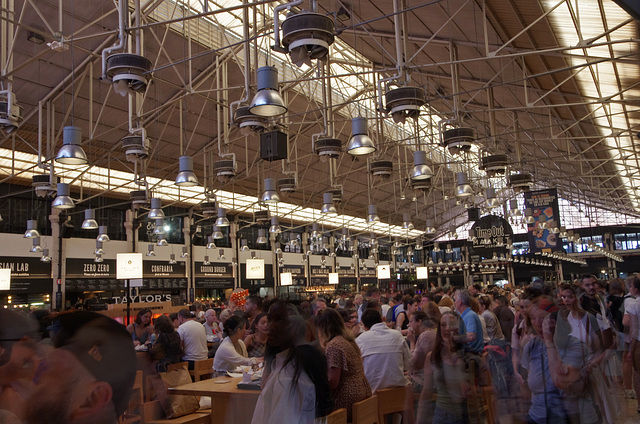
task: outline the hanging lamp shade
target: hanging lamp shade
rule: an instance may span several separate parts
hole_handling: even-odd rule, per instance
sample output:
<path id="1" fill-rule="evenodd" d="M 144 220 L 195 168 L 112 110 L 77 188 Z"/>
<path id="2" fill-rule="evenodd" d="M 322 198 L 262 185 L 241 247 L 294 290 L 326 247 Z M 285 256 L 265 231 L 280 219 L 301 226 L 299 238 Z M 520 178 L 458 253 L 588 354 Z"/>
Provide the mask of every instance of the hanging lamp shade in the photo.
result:
<path id="1" fill-rule="evenodd" d="M 102 256 L 102 254 L 96 254 L 94 258 L 94 262 L 99 263 L 103 262 L 104 260 Z"/>
<path id="2" fill-rule="evenodd" d="M 103 243 L 98 241 L 96 241 L 96 248 L 93 254 L 100 255 L 104 254 L 103 245 Z"/>
<path id="3" fill-rule="evenodd" d="M 214 225 L 212 235 L 211 237 L 214 239 L 223 239 L 224 237 L 224 235 L 220 229 L 217 225 Z"/>
<path id="4" fill-rule="evenodd" d="M 212 249 L 216 248 L 215 242 L 213 240 L 213 236 L 211 235 L 207 237 L 207 241 L 208 239 L 206 247 L 208 249 Z"/>
<path id="5" fill-rule="evenodd" d="M 546 215 L 542 214 L 538 216 L 538 223 L 539 227 L 543 229 L 547 229 L 549 228 L 549 224 L 547 222 Z"/>
<path id="6" fill-rule="evenodd" d="M 151 208 L 149 212 L 148 217 L 150 219 L 160 219 L 160 218 L 164 219 L 165 215 L 162 209 L 162 200 L 159 198 L 151 198 L 150 204 Z"/>
<path id="7" fill-rule="evenodd" d="M 40 245 L 40 237 L 35 237 L 37 238 L 32 238 L 32 246 L 29 252 L 34 253 L 38 253 L 43 251 L 42 247 Z"/>
<path id="8" fill-rule="evenodd" d="M 23 237 L 26 238 L 38 238 L 41 236 L 40 235 L 37 229 L 37 221 L 35 220 L 27 220 L 27 227 Z"/>
<path id="9" fill-rule="evenodd" d="M 228 226 L 231 224 L 226 216 L 226 210 L 223 208 L 218 208 L 217 214 L 217 218 L 215 222 L 215 225 L 219 227 L 223 227 Z"/>
<path id="10" fill-rule="evenodd" d="M 40 260 L 43 262 L 51 262 L 51 258 L 49 254 L 49 249 L 44 248 L 42 252 L 42 256 Z"/>
<path id="11" fill-rule="evenodd" d="M 435 234 L 437 230 L 436 229 L 435 227 L 432 219 L 427 219 L 426 224 L 426 228 L 425 232 L 427 235 L 431 235 Z"/>
<path id="12" fill-rule="evenodd" d="M 149 244 L 148 246 L 148 250 L 146 254 L 146 256 L 150 257 L 152 256 L 156 256 L 155 249 L 154 251 L 154 246 L 153 244 Z"/>
<path id="13" fill-rule="evenodd" d="M 403 221 L 402 228 L 408 230 L 412 230 L 414 229 L 414 225 L 412 224 L 410 214 L 406 212 L 404 213 L 403 214 Z"/>
<path id="14" fill-rule="evenodd" d="M 321 209 L 321 213 L 331 215 L 337 215 L 337 210 L 333 202 L 333 193 L 329 192 L 327 192 L 323 194 L 323 204 Z"/>
<path id="15" fill-rule="evenodd" d="M 276 189 L 276 183 L 275 179 L 271 178 L 266 178 L 264 181 L 264 185 L 265 189 L 261 198 L 264 203 L 274 204 L 280 201 L 279 195 Z"/>
<path id="16" fill-rule="evenodd" d="M 278 71 L 276 67 L 265 66 L 257 69 L 257 92 L 253 99 L 249 108 L 249 112 L 255 115 L 267 117 L 274 117 L 282 115 L 287 112 L 287 108 L 284 103 L 284 101 L 278 90 Z"/>
<path id="17" fill-rule="evenodd" d="M 98 228 L 98 232 L 99 234 L 97 238 L 97 241 L 104 242 L 108 242 L 111 240 L 110 239 L 107 233 L 107 226 L 99 226 Z"/>
<path id="18" fill-rule="evenodd" d="M 193 158 L 190 156 L 181 156 L 179 159 L 179 172 L 177 176 L 175 181 L 175 185 L 182 187 L 190 187 L 198 185 L 198 181 L 194 171 Z"/>
<path id="19" fill-rule="evenodd" d="M 533 216 L 533 212 L 531 208 L 526 208 L 525 211 L 525 220 L 527 224 L 531 224 L 535 223 L 535 219 Z"/>
<path id="20" fill-rule="evenodd" d="M 209 256 L 205 255 L 204 258 L 203 265 L 210 265 L 211 263 L 209 259 Z"/>
<path id="21" fill-rule="evenodd" d="M 411 177 L 412 180 L 425 180 L 430 178 L 433 176 L 433 172 L 427 164 L 427 155 L 425 151 L 414 151 L 414 167 L 412 168 Z"/>
<path id="22" fill-rule="evenodd" d="M 86 209 L 84 212 L 85 218 L 81 226 L 82 229 L 89 230 L 98 229 L 99 225 L 95 219 L 95 210 L 91 209 Z"/>
<path id="23" fill-rule="evenodd" d="M 157 241 L 156 245 L 159 246 L 167 246 L 168 244 L 164 234 L 159 234 L 157 237 Z"/>
<path id="24" fill-rule="evenodd" d="M 155 222 L 153 233 L 157 235 L 164 234 L 165 234 L 164 223 L 164 219 L 160 218 L 161 219 L 156 219 Z"/>
<path id="25" fill-rule="evenodd" d="M 464 198 L 471 196 L 474 194 L 473 190 L 468 180 L 467 174 L 464 172 L 460 172 L 456 174 L 457 185 L 456 186 L 456 192 L 455 194 L 457 197 Z"/>
<path id="26" fill-rule="evenodd" d="M 486 192 L 486 203 L 487 207 L 493 209 L 501 206 L 497 198 L 496 199 L 495 189 L 492 187 L 487 187 Z"/>
<path id="27" fill-rule="evenodd" d="M 281 232 L 281 228 L 279 224 L 279 220 L 278 217 L 275 216 L 271 218 L 271 225 L 269 229 L 269 232 L 274 234 L 278 234 Z"/>
<path id="28" fill-rule="evenodd" d="M 181 257 L 184 258 L 188 258 L 189 256 L 188 250 L 187 246 L 183 246 L 182 248 L 182 252 Z"/>
<path id="29" fill-rule="evenodd" d="M 375 152 L 376 148 L 373 141 L 368 134 L 368 126 L 367 119 L 363 117 L 357 117 L 352 119 L 352 135 L 348 142 L 347 149 L 347 153 L 356 156 L 366 155 Z"/>
<path id="30" fill-rule="evenodd" d="M 312 229 L 311 238 L 315 240 L 321 236 L 321 232 L 320 232 L 318 223 L 314 222 L 313 224 L 312 222 Z"/>
<path id="31" fill-rule="evenodd" d="M 367 223 L 373 223 L 381 221 L 377 213 L 377 207 L 374 205 L 369 205 L 368 208 Z"/>
<path id="32" fill-rule="evenodd" d="M 241 244 L 240 251 L 248 251 L 250 250 L 247 244 L 247 240 L 245 239 L 241 239 Z"/>
<path id="33" fill-rule="evenodd" d="M 219 249 L 219 253 L 218 260 L 226 260 L 226 257 L 224 255 L 224 249 Z"/>
<path id="34" fill-rule="evenodd" d="M 169 264 L 176 264 L 177 262 L 175 256 L 175 254 L 173 253 L 171 253 L 170 256 Z"/>
<path id="35" fill-rule="evenodd" d="M 57 196 L 53 201 L 51 207 L 58 209 L 70 209 L 75 206 L 74 202 L 70 196 L 70 188 L 69 184 L 65 183 L 57 183 Z"/>
<path id="36" fill-rule="evenodd" d="M 55 159 L 56 162 L 67 165 L 86 165 L 88 161 L 86 154 L 80 145 L 82 137 L 82 132 L 81 128 L 73 126 L 68 126 L 63 128 L 63 145 L 60 149 Z"/>
<path id="37" fill-rule="evenodd" d="M 256 243 L 261 244 L 266 244 L 267 242 L 266 233 L 264 229 L 258 229 L 258 236 L 256 242 Z"/>

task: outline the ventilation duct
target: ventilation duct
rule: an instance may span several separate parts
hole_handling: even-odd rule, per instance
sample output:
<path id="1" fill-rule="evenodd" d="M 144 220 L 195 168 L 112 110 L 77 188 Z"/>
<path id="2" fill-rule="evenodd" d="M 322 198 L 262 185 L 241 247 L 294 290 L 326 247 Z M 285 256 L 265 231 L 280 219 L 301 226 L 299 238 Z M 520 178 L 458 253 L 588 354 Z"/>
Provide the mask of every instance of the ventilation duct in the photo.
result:
<path id="1" fill-rule="evenodd" d="M 486 156 L 481 158 L 480 169 L 485 171 L 489 177 L 494 177 L 505 174 L 507 167 L 509 163 L 507 155 L 500 154 Z"/>
<path id="2" fill-rule="evenodd" d="M 526 191 L 530 189 L 530 187 L 533 183 L 533 178 L 531 174 L 527 173 L 522 173 L 518 174 L 510 174 L 508 178 L 508 185 L 516 192 Z"/>
<path id="3" fill-rule="evenodd" d="M 278 191 L 286 193 L 289 192 L 289 193 L 295 191 L 297 187 L 297 183 L 295 178 L 283 178 L 277 180 L 277 185 Z"/>
<path id="4" fill-rule="evenodd" d="M 379 160 L 377 161 L 372 161 L 369 169 L 371 174 L 376 177 L 380 177 L 384 179 L 390 178 L 393 172 L 393 164 L 391 161 Z"/>
<path id="5" fill-rule="evenodd" d="M 469 151 L 475 142 L 474 130 L 471 128 L 462 127 L 460 128 L 455 128 L 446 130 L 442 132 L 442 136 L 443 144 L 448 150 L 453 155 Z"/>
<path id="6" fill-rule="evenodd" d="M 324 139 L 317 139 L 314 144 L 314 152 L 319 155 L 321 159 L 326 158 L 338 158 L 342 151 L 342 144 L 341 140 L 337 139 L 326 138 Z"/>
<path id="7" fill-rule="evenodd" d="M 284 51 L 289 53 L 292 62 L 300 67 L 304 64 L 311 66 L 311 61 L 315 59 L 321 59 L 327 56 L 329 51 L 329 47 L 334 41 L 334 22 L 330 17 L 316 13 L 303 11 L 297 14 L 290 14 L 281 25 L 283 36 L 282 43 L 284 47 Z"/>
<path id="8" fill-rule="evenodd" d="M 387 90 L 385 96 L 386 112 L 391 115 L 395 123 L 405 123 L 407 117 L 417 120 L 420 114 L 420 108 L 426 104 L 426 96 L 424 90 L 420 87 L 401 87 Z"/>
<path id="9" fill-rule="evenodd" d="M 118 53 L 108 57 L 106 63 L 106 76 L 113 84 L 114 90 L 123 97 L 130 92 L 142 93 L 146 90 L 150 77 L 149 71 L 153 68 L 151 61 L 144 57 L 139 55 L 128 53 Z"/>
<path id="10" fill-rule="evenodd" d="M 0 91 L 0 127 L 8 134 L 9 134 L 16 130 L 22 118 L 22 112 L 23 108 L 16 103 L 15 95 L 10 91 Z"/>
<path id="11" fill-rule="evenodd" d="M 58 178 L 56 175 L 42 174 L 32 176 L 32 185 L 37 196 L 40 197 L 52 196 L 56 193 L 57 189 Z"/>
<path id="12" fill-rule="evenodd" d="M 265 131 L 268 126 L 268 119 L 265 117 L 256 115 L 250 112 L 249 106 L 239 106 L 234 113 L 234 124 L 240 128 L 242 135 L 249 135 L 253 133 L 259 134 Z"/>
<path id="13" fill-rule="evenodd" d="M 224 183 L 228 182 L 236 176 L 236 164 L 234 159 L 222 159 L 213 163 L 213 171 L 216 175 L 219 182 Z"/>
<path id="14" fill-rule="evenodd" d="M 125 154 L 127 161 L 134 163 L 138 160 L 142 160 L 147 158 L 148 156 L 150 144 L 149 139 L 145 137 L 143 137 L 144 131 L 142 131 L 141 134 L 131 134 L 122 138 L 122 146 L 125 151 Z"/>

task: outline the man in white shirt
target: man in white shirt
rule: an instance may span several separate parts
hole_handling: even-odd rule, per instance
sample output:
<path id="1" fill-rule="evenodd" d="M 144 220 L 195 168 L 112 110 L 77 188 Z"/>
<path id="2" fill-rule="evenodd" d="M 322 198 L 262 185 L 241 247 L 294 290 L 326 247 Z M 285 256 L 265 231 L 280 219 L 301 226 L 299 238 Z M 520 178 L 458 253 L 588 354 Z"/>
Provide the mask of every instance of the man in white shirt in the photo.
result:
<path id="1" fill-rule="evenodd" d="M 178 314 L 178 320 L 180 324 L 177 331 L 180 336 L 183 347 L 183 355 L 182 360 L 189 362 L 189 369 L 193 369 L 194 362 L 200 360 L 207 359 L 208 354 L 206 335 L 204 326 L 195 320 L 195 318 L 188 309 L 181 309 Z"/>
<path id="2" fill-rule="evenodd" d="M 373 309 L 366 309 L 362 316 L 362 322 L 366 331 L 355 340 L 362 353 L 365 374 L 374 393 L 379 389 L 402 386 L 406 386 L 409 382 L 403 373 L 411 368 L 411 356 L 409 348 L 402 335 L 399 331 L 388 328 L 382 321 L 380 311 Z"/>

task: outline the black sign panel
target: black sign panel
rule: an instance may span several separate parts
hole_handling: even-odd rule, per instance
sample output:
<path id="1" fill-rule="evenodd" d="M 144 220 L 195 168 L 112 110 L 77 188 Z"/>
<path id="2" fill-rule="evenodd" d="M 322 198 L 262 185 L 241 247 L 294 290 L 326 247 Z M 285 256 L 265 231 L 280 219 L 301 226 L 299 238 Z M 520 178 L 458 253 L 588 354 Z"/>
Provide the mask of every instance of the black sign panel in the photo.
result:
<path id="1" fill-rule="evenodd" d="M 123 290 L 125 287 L 126 280 L 120 280 L 105 278 L 67 278 L 65 281 L 66 291 L 114 291 Z"/>
<path id="2" fill-rule="evenodd" d="M 12 274 L 10 286 L 10 290 L 11 294 L 16 293 L 52 293 L 52 288 L 53 280 L 49 278 L 37 279 L 32 278 L 30 279 L 22 278 L 18 278 L 14 279 Z"/>
<path id="3" fill-rule="evenodd" d="M 549 190 L 529 191 L 524 193 L 525 201 L 525 206 L 532 211 L 532 215 L 534 222 L 527 224 L 530 252 L 535 253 L 544 250 L 562 250 L 562 242 L 556 234 L 552 232 L 550 228 L 542 228 L 540 218 L 544 216 L 546 221 L 556 221 L 558 228 L 560 225 L 560 221 L 558 197 L 556 189 L 548 189 Z"/>
<path id="4" fill-rule="evenodd" d="M 246 276 L 246 264 L 240 264 L 240 280 L 241 288 L 246 289 L 252 289 L 262 287 L 271 287 L 274 285 L 273 270 L 273 264 L 265 264 L 265 280 L 247 279 Z"/>
<path id="5" fill-rule="evenodd" d="M 304 277 L 304 266 L 302 265 L 287 265 L 285 264 L 284 266 L 280 268 L 280 273 L 290 273 L 292 274 L 292 278 L 300 277 Z"/>
<path id="6" fill-rule="evenodd" d="M 195 262 L 195 267 L 194 271 L 195 277 L 228 277 L 233 278 L 233 266 L 229 263 L 211 263 L 205 266 L 203 262 Z"/>
<path id="7" fill-rule="evenodd" d="M 506 239 L 513 237 L 513 231 L 510 224 L 502 217 L 495 215 L 488 215 L 483 217 L 472 226 L 470 233 L 472 240 L 472 248 L 479 254 L 484 256 L 492 254 L 497 249 L 505 249 Z"/>
<path id="8" fill-rule="evenodd" d="M 369 277 L 376 278 L 377 271 L 375 267 L 368 267 L 366 268 L 360 268 L 360 277 Z"/>
<path id="9" fill-rule="evenodd" d="M 344 277 L 350 277 L 355 278 L 355 268 L 353 269 L 349 267 L 350 268 L 344 268 L 340 267 L 336 269 L 338 274 L 339 274 L 341 280 Z"/>
<path id="10" fill-rule="evenodd" d="M 5 256 L 0 258 L 0 269 L 11 269 L 11 279 L 20 279 L 24 278 L 28 279 L 33 278 L 51 278 L 51 263 L 41 262 L 39 257 L 9 257 Z"/>
<path id="11" fill-rule="evenodd" d="M 110 279 L 116 279 L 116 260 L 112 259 L 104 259 L 103 262 L 97 263 L 92 259 L 87 259 L 71 258 L 66 260 L 66 275 L 67 279 L 72 278 L 87 278 Z"/>
<path id="12" fill-rule="evenodd" d="M 177 278 L 186 276 L 186 267 L 185 262 L 178 262 L 170 265 L 168 261 L 143 261 L 143 274 L 145 279 L 169 277 Z"/>
<path id="13" fill-rule="evenodd" d="M 195 287 L 201 289 L 228 289 L 234 287 L 234 278 L 215 278 L 212 277 L 208 278 L 195 278 Z"/>
<path id="14" fill-rule="evenodd" d="M 187 278 L 143 278 L 143 289 L 186 289 L 188 285 L 188 281 Z"/>
<path id="15" fill-rule="evenodd" d="M 312 265 L 310 268 L 311 276 L 313 278 L 321 277 L 328 278 L 329 275 L 332 271 L 331 267 L 327 267 L 317 266 Z"/>

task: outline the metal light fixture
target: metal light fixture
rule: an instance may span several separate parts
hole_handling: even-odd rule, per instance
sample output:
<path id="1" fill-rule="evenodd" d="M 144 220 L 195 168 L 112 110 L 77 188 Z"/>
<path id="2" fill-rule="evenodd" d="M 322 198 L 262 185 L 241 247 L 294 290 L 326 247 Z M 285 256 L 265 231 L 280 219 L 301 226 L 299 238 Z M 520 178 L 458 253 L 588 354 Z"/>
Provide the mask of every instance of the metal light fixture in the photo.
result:
<path id="1" fill-rule="evenodd" d="M 321 209 L 321 213 L 329 215 L 337 215 L 337 210 L 333 202 L 333 193 L 329 192 L 327 192 L 323 194 L 323 204 Z"/>
<path id="2" fill-rule="evenodd" d="M 249 110 L 252 114 L 260 116 L 271 117 L 279 116 L 285 114 L 287 111 L 284 101 L 278 90 L 278 71 L 276 67 L 265 66 L 257 69 L 257 92 L 252 101 Z"/>
<path id="3" fill-rule="evenodd" d="M 226 210 L 223 208 L 218 208 L 217 217 L 215 224 L 216 226 L 221 227 L 229 226 L 231 224 L 226 216 Z"/>
<path id="4" fill-rule="evenodd" d="M 547 222 L 546 215 L 542 214 L 538 216 L 538 226 L 542 229 L 548 229 L 549 227 L 549 223 Z"/>
<path id="5" fill-rule="evenodd" d="M 38 252 L 38 253 L 43 251 L 42 247 L 40 245 L 40 237 L 35 237 L 37 238 L 32 238 L 32 246 L 29 252 L 34 253 Z"/>
<path id="6" fill-rule="evenodd" d="M 153 233 L 157 235 L 164 234 L 165 234 L 164 223 L 164 219 L 160 218 L 158 219 L 156 219 L 155 222 Z"/>
<path id="7" fill-rule="evenodd" d="M 373 223 L 381 221 L 377 213 L 377 207 L 372 204 L 368 206 L 367 224 L 368 223 Z"/>
<path id="8" fill-rule="evenodd" d="M 211 235 L 209 236 L 208 237 L 208 241 L 206 247 L 206 249 L 212 249 L 216 248 L 215 242 L 213 240 L 213 236 Z"/>
<path id="9" fill-rule="evenodd" d="M 159 246 L 167 246 L 168 244 L 164 234 L 159 234 L 157 237 L 157 241 L 156 245 Z"/>
<path id="10" fill-rule="evenodd" d="M 93 254 L 100 255 L 104 254 L 103 245 L 103 243 L 98 241 L 96 241 L 96 248 Z"/>
<path id="11" fill-rule="evenodd" d="M 96 220 L 95 219 L 95 210 L 91 209 L 86 209 L 84 212 L 85 218 L 81 226 L 82 229 L 89 230 L 97 229 L 99 226 Z"/>
<path id="12" fill-rule="evenodd" d="M 463 172 L 456 173 L 457 182 L 455 195 L 458 197 L 465 198 L 473 195 L 474 193 L 472 188 L 468 181 L 467 173 Z"/>
<path id="13" fill-rule="evenodd" d="M 41 236 L 40 235 L 37 229 L 37 220 L 27 220 L 27 225 L 26 230 L 23 237 L 26 238 L 38 238 Z"/>
<path id="14" fill-rule="evenodd" d="M 69 209 L 75 206 L 74 202 L 70 196 L 70 188 L 69 184 L 65 183 L 57 183 L 57 196 L 53 201 L 51 205 L 53 208 L 60 209 Z"/>
<path id="15" fill-rule="evenodd" d="M 363 117 L 357 117 L 352 119 L 352 135 L 347 146 L 347 153 L 355 156 L 366 155 L 375 152 L 376 148 L 373 141 L 368 134 L 368 128 L 367 119 Z"/>
<path id="16" fill-rule="evenodd" d="M 189 156 L 181 156 L 179 159 L 179 172 L 177 176 L 175 181 L 175 185 L 182 187 L 190 187 L 198 185 L 198 181 L 196 176 L 194 172 L 193 158 Z"/>
<path id="17" fill-rule="evenodd" d="M 94 262 L 99 263 L 103 262 L 104 259 L 103 259 L 101 254 L 96 254 L 94 258 Z"/>
<path id="18" fill-rule="evenodd" d="M 267 240 L 264 229 L 258 229 L 258 236 L 256 242 L 258 244 L 266 244 L 268 240 Z"/>
<path id="19" fill-rule="evenodd" d="M 433 172 L 427 164 L 427 155 L 425 151 L 414 151 L 414 167 L 412 168 L 411 177 L 412 180 L 425 180 L 430 178 L 433 176 Z"/>
<path id="20" fill-rule="evenodd" d="M 271 218 L 271 225 L 269 229 L 269 232 L 273 234 L 278 234 L 281 232 L 281 228 L 279 224 L 279 220 L 277 216 L 275 216 Z"/>
<path id="21" fill-rule="evenodd" d="M 148 253 L 147 251 L 146 256 L 150 257 L 152 256 L 156 256 L 155 249 L 154 251 L 154 246 L 153 244 L 149 244 L 148 247 Z"/>
<path id="22" fill-rule="evenodd" d="M 491 209 L 496 208 L 501 206 L 500 203 L 496 197 L 495 190 L 493 187 L 487 187 L 486 190 L 486 206 Z"/>
<path id="23" fill-rule="evenodd" d="M 99 226 L 98 228 L 98 232 L 99 234 L 97 238 L 97 241 L 104 242 L 108 242 L 111 240 L 110 239 L 107 233 L 107 226 Z"/>
<path id="24" fill-rule="evenodd" d="M 437 252 L 436 253 L 441 251 L 441 248 L 440 250 L 438 242 L 436 242 L 434 243 L 433 252 Z"/>
<path id="25" fill-rule="evenodd" d="M 188 258 L 189 256 L 188 250 L 187 246 L 182 246 L 182 251 L 181 258 Z"/>
<path id="26" fill-rule="evenodd" d="M 219 252 L 218 260 L 226 260 L 226 257 L 224 255 L 224 249 L 220 249 Z"/>
<path id="27" fill-rule="evenodd" d="M 175 254 L 173 253 L 171 253 L 170 256 L 169 264 L 177 264 L 177 262 L 175 258 Z"/>
<path id="28" fill-rule="evenodd" d="M 165 215 L 162 209 L 162 200 L 159 198 L 151 198 L 150 202 L 151 208 L 149 212 L 148 217 L 150 219 L 164 219 Z"/>
<path id="29" fill-rule="evenodd" d="M 212 236 L 210 236 L 214 239 L 223 239 L 224 237 L 224 235 L 220 229 L 217 225 L 214 225 L 213 228 Z"/>
<path id="30" fill-rule="evenodd" d="M 525 220 L 527 224 L 531 224 L 535 223 L 535 219 L 533 216 L 533 212 L 531 208 L 526 208 L 525 211 Z"/>
<path id="31" fill-rule="evenodd" d="M 248 251 L 250 250 L 247 244 L 247 240 L 245 239 L 241 239 L 241 244 L 240 251 Z"/>
<path id="32" fill-rule="evenodd" d="M 265 189 L 263 194 L 261 200 L 266 203 L 274 204 L 280 201 L 278 193 L 276 190 L 276 183 L 275 179 L 271 178 L 266 178 L 264 181 L 264 185 Z"/>
<path id="33" fill-rule="evenodd" d="M 427 219 L 426 223 L 426 227 L 425 232 L 427 235 L 432 235 L 436 233 L 437 231 L 435 227 L 432 219 Z"/>
<path id="34" fill-rule="evenodd" d="M 40 260 L 40 261 L 45 262 L 51 262 L 51 258 L 49 255 L 49 249 L 44 248 L 42 252 L 42 256 Z"/>
<path id="35" fill-rule="evenodd" d="M 204 260 L 202 264 L 206 266 L 206 265 L 210 265 L 211 263 L 209 259 L 209 256 L 205 255 L 204 258 Z"/>
<path id="36" fill-rule="evenodd" d="M 82 132 L 81 128 L 72 126 L 63 127 L 63 145 L 58 152 L 55 161 L 66 165 L 86 165 L 88 161 L 86 154 L 80 145 L 82 137 Z"/>
<path id="37" fill-rule="evenodd" d="M 403 213 L 403 221 L 402 228 L 408 230 L 413 230 L 414 228 L 414 226 L 411 221 L 410 215 L 408 212 L 404 212 L 406 213 Z"/>

